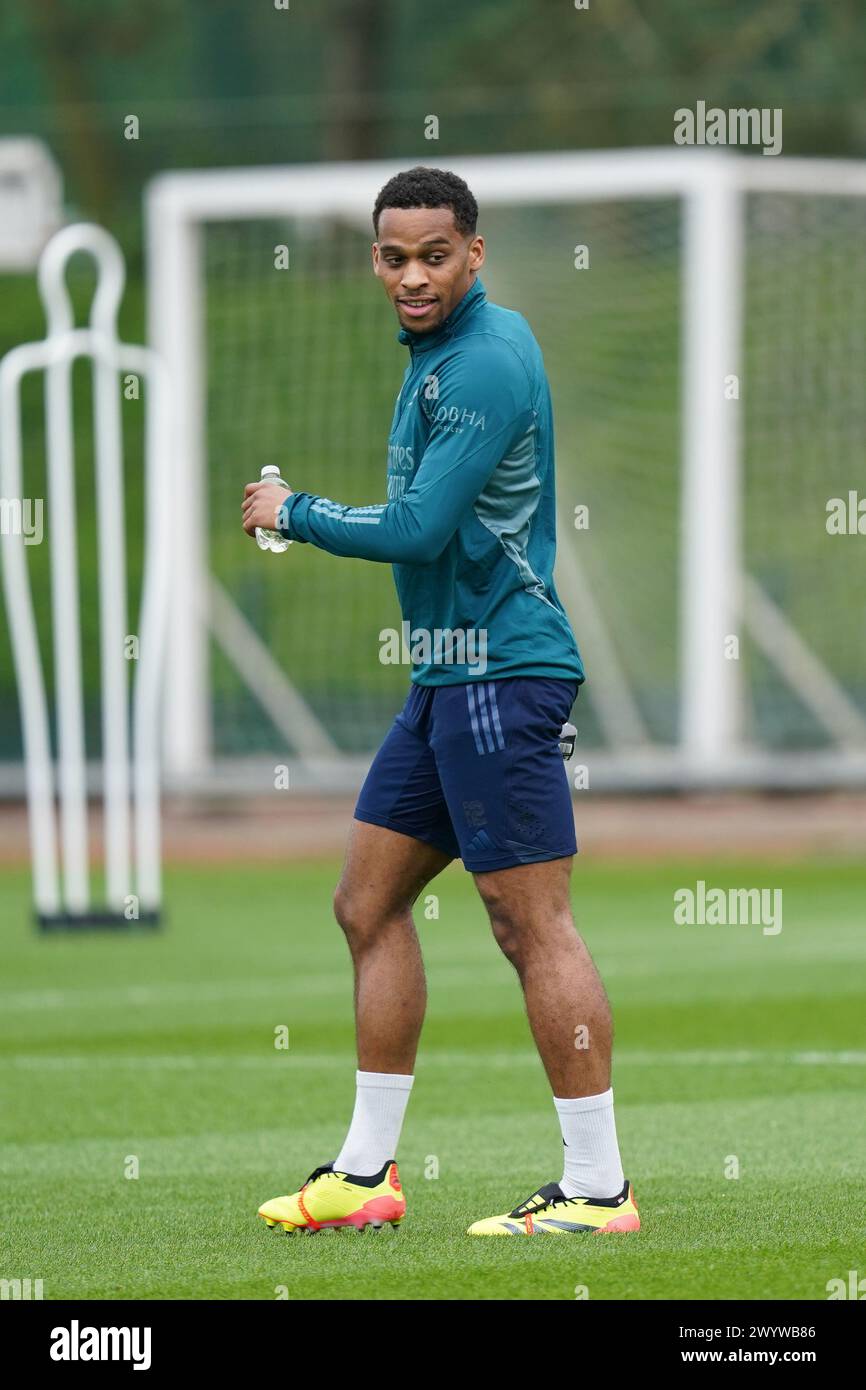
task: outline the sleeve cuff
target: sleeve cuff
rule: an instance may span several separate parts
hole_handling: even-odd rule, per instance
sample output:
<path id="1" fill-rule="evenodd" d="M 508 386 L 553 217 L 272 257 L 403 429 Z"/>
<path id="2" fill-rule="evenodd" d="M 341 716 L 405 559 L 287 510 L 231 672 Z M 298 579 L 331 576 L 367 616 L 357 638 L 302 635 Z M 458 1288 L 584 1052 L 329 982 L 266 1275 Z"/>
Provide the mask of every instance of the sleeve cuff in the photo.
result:
<path id="1" fill-rule="evenodd" d="M 304 493 L 293 493 L 282 506 L 279 513 L 277 528 L 282 535 L 293 541 L 307 543 L 306 537 L 300 534 L 294 522 L 301 519 L 307 510 L 311 495 Z M 299 513 L 298 506 L 302 501 L 308 505 Z"/>

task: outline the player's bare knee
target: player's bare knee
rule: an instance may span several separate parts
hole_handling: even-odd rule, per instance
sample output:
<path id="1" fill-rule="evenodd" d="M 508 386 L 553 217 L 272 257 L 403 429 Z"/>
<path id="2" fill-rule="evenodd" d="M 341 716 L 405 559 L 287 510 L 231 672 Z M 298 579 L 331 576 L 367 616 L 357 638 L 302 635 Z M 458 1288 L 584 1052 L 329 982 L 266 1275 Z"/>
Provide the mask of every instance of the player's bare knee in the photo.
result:
<path id="1" fill-rule="evenodd" d="M 371 912 L 357 893 L 340 884 L 336 889 L 333 896 L 333 911 L 336 920 L 351 944 L 360 944 L 369 932 L 371 925 Z"/>
<path id="2" fill-rule="evenodd" d="M 339 884 L 334 892 L 333 901 L 334 916 L 346 936 L 351 947 L 361 949 L 383 935 L 394 924 L 411 919 L 409 908 L 384 904 L 373 895 L 358 892 Z"/>
<path id="3" fill-rule="evenodd" d="M 340 883 L 333 893 L 333 911 L 336 921 L 350 941 L 358 935 L 362 929 L 361 914 L 359 910 L 357 897 Z"/>
<path id="4" fill-rule="evenodd" d="M 524 934 L 520 929 L 520 925 L 503 904 L 494 909 L 487 907 L 492 933 L 500 949 L 505 956 L 518 971 L 522 965 L 524 954 L 523 948 Z"/>

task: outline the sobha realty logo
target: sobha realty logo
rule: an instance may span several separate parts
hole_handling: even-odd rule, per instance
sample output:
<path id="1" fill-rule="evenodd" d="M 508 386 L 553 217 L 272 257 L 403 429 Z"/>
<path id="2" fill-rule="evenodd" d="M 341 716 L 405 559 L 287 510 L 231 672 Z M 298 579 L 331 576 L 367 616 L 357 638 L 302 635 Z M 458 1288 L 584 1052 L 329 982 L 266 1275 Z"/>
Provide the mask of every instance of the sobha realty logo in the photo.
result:
<path id="1" fill-rule="evenodd" d="M 762 155 L 778 156 L 782 149 L 782 108 L 739 108 L 733 109 L 707 108 L 706 102 L 698 100 L 695 112 L 688 108 L 678 108 L 674 114 L 674 142 L 679 145 L 710 145 L 763 146 Z"/>
<path id="2" fill-rule="evenodd" d="M 481 412 L 474 409 L 470 410 L 466 407 L 453 406 L 447 407 L 443 404 L 432 411 L 431 420 L 446 432 L 461 432 L 465 427 L 476 428 L 484 431 L 486 426 L 486 416 Z"/>
<path id="3" fill-rule="evenodd" d="M 133 1370 L 148 1370 L 151 1364 L 151 1341 L 152 1329 L 148 1327 L 109 1327 L 81 1326 L 78 1320 L 73 1319 L 69 1327 L 58 1326 L 51 1330 L 50 1358 L 56 1361 L 120 1361 L 133 1362 Z"/>
<path id="4" fill-rule="evenodd" d="M 705 881 L 699 880 L 694 888 L 680 888 L 674 891 L 674 920 L 676 924 L 699 925 L 761 925 L 765 936 L 778 934 L 782 928 L 782 889 L 707 888 Z"/>
<path id="5" fill-rule="evenodd" d="M 379 659 L 382 664 L 464 665 L 482 675 L 487 670 L 487 629 L 440 629 L 412 628 L 410 623 L 404 620 L 399 631 L 395 629 L 382 629 L 379 634 L 380 647 Z"/>

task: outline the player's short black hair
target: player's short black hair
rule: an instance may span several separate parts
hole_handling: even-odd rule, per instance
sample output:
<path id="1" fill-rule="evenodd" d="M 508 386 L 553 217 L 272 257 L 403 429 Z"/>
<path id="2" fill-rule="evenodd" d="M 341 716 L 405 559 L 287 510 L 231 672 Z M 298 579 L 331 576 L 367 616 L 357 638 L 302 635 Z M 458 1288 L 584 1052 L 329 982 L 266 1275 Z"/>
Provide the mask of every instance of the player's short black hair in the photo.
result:
<path id="1" fill-rule="evenodd" d="M 420 165 L 394 175 L 381 189 L 376 199 L 373 211 L 373 226 L 377 237 L 380 213 L 386 208 L 432 208 L 447 207 L 452 210 L 457 228 L 465 236 L 473 236 L 476 231 L 478 212 L 476 200 L 464 180 L 452 172 Z"/>

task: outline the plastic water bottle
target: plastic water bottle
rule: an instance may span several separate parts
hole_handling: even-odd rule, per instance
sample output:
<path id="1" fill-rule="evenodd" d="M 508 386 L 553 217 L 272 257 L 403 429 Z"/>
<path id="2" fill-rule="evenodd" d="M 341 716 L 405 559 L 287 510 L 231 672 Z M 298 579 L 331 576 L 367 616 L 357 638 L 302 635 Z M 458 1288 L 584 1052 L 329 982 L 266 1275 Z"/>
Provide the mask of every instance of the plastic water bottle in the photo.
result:
<path id="1" fill-rule="evenodd" d="M 255 532 L 255 539 L 260 549 L 277 553 L 284 553 L 292 541 L 275 529 L 256 527 Z M 281 479 L 279 468 L 274 465 L 267 465 L 261 469 L 260 478 L 283 487 L 288 491 L 288 484 Z"/>

